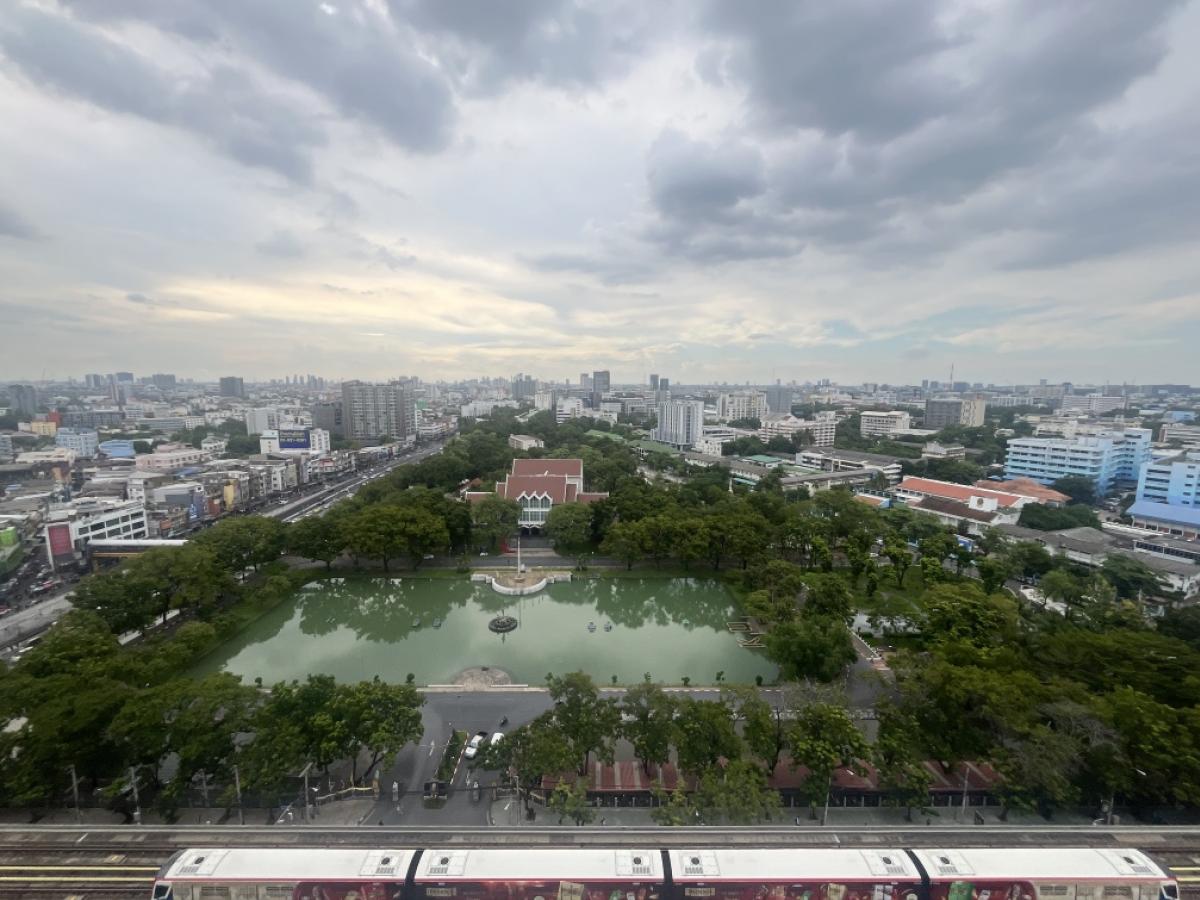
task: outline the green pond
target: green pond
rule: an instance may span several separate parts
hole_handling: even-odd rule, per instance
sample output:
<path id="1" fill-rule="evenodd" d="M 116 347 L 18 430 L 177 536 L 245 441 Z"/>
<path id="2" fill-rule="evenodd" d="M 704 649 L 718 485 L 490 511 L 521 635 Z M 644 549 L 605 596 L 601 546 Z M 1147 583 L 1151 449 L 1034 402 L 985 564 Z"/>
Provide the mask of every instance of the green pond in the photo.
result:
<path id="1" fill-rule="evenodd" d="M 419 684 L 450 684 L 465 668 L 485 666 L 505 670 L 516 683 L 541 684 L 547 674 L 584 670 L 600 684 L 610 683 L 614 674 L 622 685 L 642 680 L 647 671 L 654 681 L 711 684 L 723 670 L 725 682 L 750 683 L 759 674 L 769 683 L 778 671 L 759 651 L 741 648 L 726 623 L 738 616 L 734 600 L 722 583 L 711 580 L 680 578 L 599 578 L 554 584 L 530 597 L 512 598 L 499 595 L 486 584 L 459 579 L 417 578 L 323 580 L 310 584 L 201 661 L 193 674 L 228 671 L 251 683 L 258 676 L 267 684 L 317 673 L 331 674 L 340 680 L 381 679 L 402 683 L 410 672 Z M 519 627 L 504 636 L 489 631 L 488 622 L 502 611 L 518 619 Z"/>

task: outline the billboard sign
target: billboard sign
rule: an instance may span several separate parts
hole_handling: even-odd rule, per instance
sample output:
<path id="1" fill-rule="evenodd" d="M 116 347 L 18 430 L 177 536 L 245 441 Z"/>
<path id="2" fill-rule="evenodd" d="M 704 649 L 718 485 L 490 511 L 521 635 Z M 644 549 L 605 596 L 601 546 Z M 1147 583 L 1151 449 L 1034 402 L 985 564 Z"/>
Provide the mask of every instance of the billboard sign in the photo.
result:
<path id="1" fill-rule="evenodd" d="M 74 549 L 71 538 L 70 524 L 52 524 L 47 527 L 47 539 L 52 560 L 57 560 L 73 557 Z"/>
<path id="2" fill-rule="evenodd" d="M 311 450 L 311 439 L 309 429 L 278 429 L 278 442 L 281 450 Z"/>

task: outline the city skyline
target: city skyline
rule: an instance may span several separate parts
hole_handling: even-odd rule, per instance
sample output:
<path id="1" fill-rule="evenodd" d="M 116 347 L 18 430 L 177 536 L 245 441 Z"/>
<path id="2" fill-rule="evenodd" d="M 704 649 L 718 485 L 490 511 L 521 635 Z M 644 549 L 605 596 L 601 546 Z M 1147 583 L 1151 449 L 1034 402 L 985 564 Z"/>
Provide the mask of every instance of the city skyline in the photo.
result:
<path id="1" fill-rule="evenodd" d="M 432 380 L 538 368 L 546 378 L 603 366 L 622 384 L 645 372 L 671 372 L 674 383 L 816 380 L 916 383 L 955 364 L 968 382 L 1188 382 L 1200 328 L 1200 267 L 1190 246 L 1200 222 L 1194 63 L 1187 50 L 1200 38 L 1200 4 L 1092 4 L 1086 17 L 1046 4 L 788 5 L 679 4 L 600 6 L 556 0 L 513 8 L 413 0 L 213 5 L 183 0 L 161 4 L 20 3 L 0 26 L 0 111 L 23 135 L 0 146 L 0 265 L 4 266 L 5 377 L 83 376 L 118 355 L 134 371 L 189 371 L 200 377 L 298 368 L 378 381 L 410 372 Z"/>

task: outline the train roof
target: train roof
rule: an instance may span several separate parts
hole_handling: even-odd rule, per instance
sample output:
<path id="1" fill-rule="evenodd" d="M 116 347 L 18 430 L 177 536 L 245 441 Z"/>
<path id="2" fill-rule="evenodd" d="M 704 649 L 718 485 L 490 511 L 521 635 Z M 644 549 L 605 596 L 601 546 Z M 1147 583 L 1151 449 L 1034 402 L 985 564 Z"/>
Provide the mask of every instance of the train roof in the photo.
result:
<path id="1" fill-rule="evenodd" d="M 564 879 L 573 880 L 592 879 L 637 880 L 662 878 L 661 853 L 657 850 L 585 848 L 485 849 L 425 849 L 415 875 L 418 882 L 440 882 L 460 880 L 543 880 Z"/>
<path id="2" fill-rule="evenodd" d="M 919 879 L 919 872 L 904 850 L 899 848 L 831 849 L 742 848 L 729 850 L 669 850 L 673 881 L 680 883 L 731 880 L 794 880 L 814 878 L 872 878 L 881 876 Z"/>
<path id="3" fill-rule="evenodd" d="M 1167 877 L 1158 866 L 1140 851 L 1129 849 L 1098 849 L 1066 848 L 1062 849 L 1001 849 L 913 850 L 932 880 L 954 880 L 964 876 L 1004 878 L 1042 878 L 1099 879 L 1117 877 L 1132 879 L 1143 878 L 1161 880 Z"/>
<path id="4" fill-rule="evenodd" d="M 350 879 L 405 879 L 414 850 L 340 849 L 285 849 L 247 848 L 227 849 L 203 848 L 184 850 L 161 877 L 179 880 L 224 880 L 251 879 L 290 882 L 309 880 Z"/>

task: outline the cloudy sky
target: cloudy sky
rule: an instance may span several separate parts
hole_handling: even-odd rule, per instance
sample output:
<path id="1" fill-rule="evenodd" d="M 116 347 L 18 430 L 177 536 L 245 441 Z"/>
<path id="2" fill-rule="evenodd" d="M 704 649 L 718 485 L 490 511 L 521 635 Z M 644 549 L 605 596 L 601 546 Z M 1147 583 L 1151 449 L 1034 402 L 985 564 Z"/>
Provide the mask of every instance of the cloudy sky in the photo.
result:
<path id="1" fill-rule="evenodd" d="M 298 371 L 350 377 L 494 375 L 523 371 L 551 379 L 609 367 L 616 382 L 669 373 L 677 382 L 815 379 L 907 381 L 956 375 L 972 381 L 1200 381 L 1200 2 L 776 0 L 605 0 L 10 0 L 0 23 L 0 376 L 80 375 L 117 369 L 271 377 Z"/>

